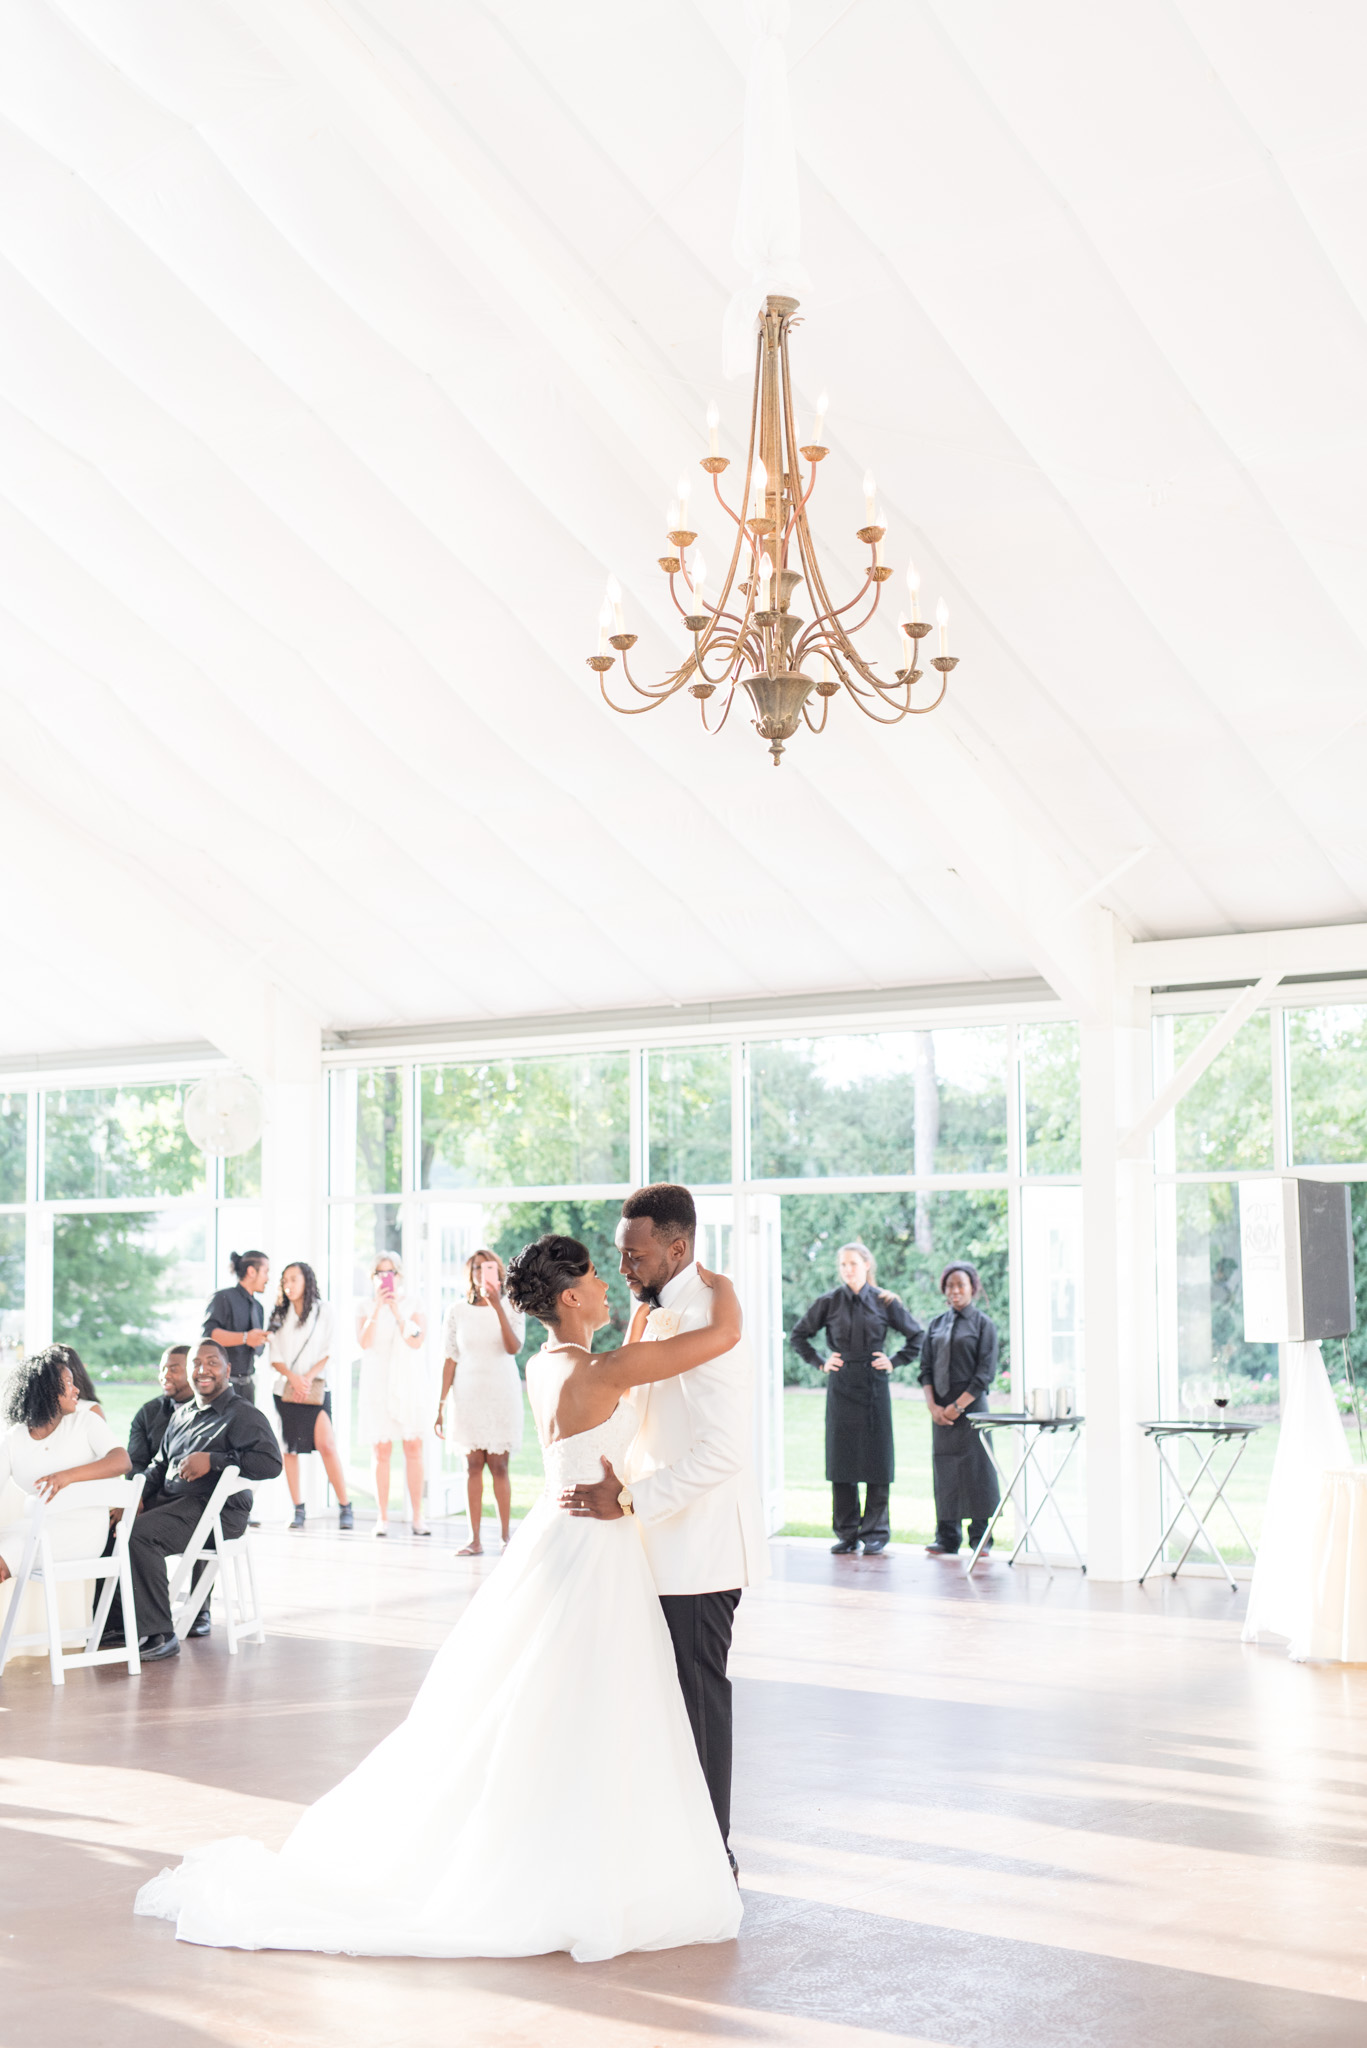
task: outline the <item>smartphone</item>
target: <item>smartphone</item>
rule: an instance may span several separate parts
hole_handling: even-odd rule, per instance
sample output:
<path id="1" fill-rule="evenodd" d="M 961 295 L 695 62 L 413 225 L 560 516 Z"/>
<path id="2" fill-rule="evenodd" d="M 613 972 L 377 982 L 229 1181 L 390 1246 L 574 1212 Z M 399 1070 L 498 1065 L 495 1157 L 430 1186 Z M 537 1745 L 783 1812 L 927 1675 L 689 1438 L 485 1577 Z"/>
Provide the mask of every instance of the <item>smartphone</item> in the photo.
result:
<path id="1" fill-rule="evenodd" d="M 391 1272 L 380 1274 L 381 1292 L 388 1295 L 393 1295 L 395 1291 L 395 1275 Z"/>
<path id="2" fill-rule="evenodd" d="M 481 1281 L 484 1287 L 490 1291 L 497 1291 L 499 1275 L 498 1266 L 492 1262 L 483 1262 L 480 1271 Z"/>

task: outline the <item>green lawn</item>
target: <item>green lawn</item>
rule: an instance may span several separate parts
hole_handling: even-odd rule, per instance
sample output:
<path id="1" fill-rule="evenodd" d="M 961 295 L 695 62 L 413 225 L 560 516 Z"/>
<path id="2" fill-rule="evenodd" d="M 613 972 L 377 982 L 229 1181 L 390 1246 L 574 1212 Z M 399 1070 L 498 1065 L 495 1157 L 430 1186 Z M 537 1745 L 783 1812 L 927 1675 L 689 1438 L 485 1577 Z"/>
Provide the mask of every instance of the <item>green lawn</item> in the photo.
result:
<path id="1" fill-rule="evenodd" d="M 824 1389 L 789 1388 L 785 1392 L 785 1534 L 818 1537 L 830 1534 L 830 1490 L 824 1478 Z M 935 1523 L 930 1468 L 930 1421 L 923 1400 L 918 1393 L 892 1399 L 897 1476 L 892 1495 L 893 1540 L 922 1543 L 930 1539 Z M 1257 1542 L 1279 1431 L 1271 1422 L 1251 1440 L 1230 1495 L 1251 1538 Z M 529 1413 L 522 1446 L 512 1465 L 514 1515 L 526 1514 L 541 1490 L 541 1462 Z M 107 1381 L 101 1385 L 101 1403 L 113 1428 L 124 1438 L 136 1408 L 158 1391 L 156 1386 Z M 1075 1456 L 1060 1489 L 1078 1538 L 1086 1524 L 1082 1506 L 1082 1452 Z M 374 1506 L 373 1477 L 364 1456 L 351 1462 L 353 1493 L 363 1507 Z M 1248 1554 L 1227 1522 L 1220 1531 L 1223 1555 L 1231 1562 L 1248 1562 Z M 391 1472 L 392 1511 L 401 1515 L 402 1461 L 396 1453 Z M 455 1455 L 447 1452 L 443 1467 L 457 1485 L 464 1466 Z M 492 1499 L 486 1481 L 485 1514 L 492 1513 Z M 1006 1444 L 998 1450 L 1003 1463 L 1012 1454 Z M 1184 1450 L 1184 1476 L 1193 1469 Z"/>

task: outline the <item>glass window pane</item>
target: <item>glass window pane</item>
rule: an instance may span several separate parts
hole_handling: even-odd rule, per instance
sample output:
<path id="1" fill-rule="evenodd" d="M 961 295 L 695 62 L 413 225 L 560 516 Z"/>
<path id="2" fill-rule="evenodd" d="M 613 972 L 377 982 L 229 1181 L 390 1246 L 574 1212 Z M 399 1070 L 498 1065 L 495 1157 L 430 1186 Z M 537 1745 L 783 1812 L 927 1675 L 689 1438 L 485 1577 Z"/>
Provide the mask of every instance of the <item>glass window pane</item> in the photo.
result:
<path id="1" fill-rule="evenodd" d="M 47 1200 L 185 1195 L 204 1190 L 206 1182 L 205 1156 L 191 1142 L 182 1118 L 183 1090 L 177 1085 L 50 1091 L 45 1098 L 44 1140 L 45 1168 L 44 1190 Z"/>
<path id="2" fill-rule="evenodd" d="M 73 1345 L 91 1370 L 120 1377 L 154 1377 L 159 1352 L 168 1342 L 197 1340 L 210 1294 L 207 1216 L 200 1210 L 59 1214 L 54 1219 L 53 1272 L 53 1338 Z"/>
<path id="3" fill-rule="evenodd" d="M 330 1077 L 331 1115 L 330 1188 L 335 1195 L 370 1194 L 399 1194 L 402 1190 L 402 1070 L 382 1067 L 373 1069 L 335 1069 Z"/>
<path id="4" fill-rule="evenodd" d="M 425 1188 L 623 1184 L 628 1176 L 629 1118 L 628 1063 L 625 1052 L 494 1061 L 421 1070 L 421 1184 Z"/>
<path id="5" fill-rule="evenodd" d="M 649 1147 L 648 1179 L 690 1185 L 725 1182 L 731 1179 L 731 1048 L 725 1045 L 668 1049 L 650 1053 L 648 1064 Z"/>
<path id="6" fill-rule="evenodd" d="M 261 1142 L 259 1138 L 248 1152 L 226 1158 L 225 1163 L 224 1195 L 229 1199 L 244 1199 L 259 1198 L 261 1194 Z"/>
<path id="7" fill-rule="evenodd" d="M 756 1178 L 796 1178 L 828 1175 L 999 1172 L 1006 1169 L 1006 1031 L 994 1026 L 755 1044 L 751 1049 L 752 1170 Z"/>
<path id="8" fill-rule="evenodd" d="M 0 1215 L 0 1382 L 23 1356 L 25 1340 L 25 1217 L 21 1214 Z"/>
<path id="9" fill-rule="evenodd" d="M 1025 1172 L 1055 1174 L 1081 1171 L 1080 1074 L 1080 1038 L 1077 1023 L 1064 1021 L 1020 1026 L 1019 1039 L 1023 1079 Z"/>
<path id="10" fill-rule="evenodd" d="M 1265 1011 L 1250 1018 L 1178 1104 L 1174 1112 L 1177 1171 L 1271 1167 L 1273 1160 L 1272 1137 L 1271 1016 Z M 1159 1030 L 1170 1029 L 1172 1072 L 1177 1071 L 1218 1021 L 1218 1012 L 1157 1020 Z"/>
<path id="11" fill-rule="evenodd" d="M 370 1270 L 382 1252 L 403 1260 L 403 1228 L 400 1204 L 335 1205 L 330 1211 L 331 1266 L 329 1295 L 338 1302 L 349 1300 L 355 1305 L 369 1302 L 373 1292 Z M 405 1262 L 405 1276 L 410 1294 L 417 1297 L 417 1276 L 408 1273 Z"/>
<path id="12" fill-rule="evenodd" d="M 1288 1012 L 1292 1160 L 1303 1164 L 1344 1163 L 1367 1160 L 1367 1006 L 1339 1005 Z"/>
<path id="13" fill-rule="evenodd" d="M 27 1152 L 28 1098 L 25 1092 L 0 1096 L 0 1202 L 23 1202 L 27 1194 Z"/>

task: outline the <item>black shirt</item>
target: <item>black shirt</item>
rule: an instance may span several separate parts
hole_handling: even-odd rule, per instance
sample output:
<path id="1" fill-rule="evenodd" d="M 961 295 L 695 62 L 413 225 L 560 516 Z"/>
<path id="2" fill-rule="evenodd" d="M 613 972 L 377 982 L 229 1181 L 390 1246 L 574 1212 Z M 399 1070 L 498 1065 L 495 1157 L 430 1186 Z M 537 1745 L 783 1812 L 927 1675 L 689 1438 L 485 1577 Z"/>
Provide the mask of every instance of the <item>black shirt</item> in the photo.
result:
<path id="1" fill-rule="evenodd" d="M 264 1328 L 264 1314 L 261 1297 L 252 1293 L 240 1283 L 217 1292 L 209 1303 L 202 1335 L 202 1340 L 211 1341 L 216 1328 L 237 1334 Z M 258 1351 L 250 1345 L 228 1348 L 227 1353 L 234 1378 L 245 1378 L 253 1375 Z"/>
<path id="2" fill-rule="evenodd" d="M 135 1414 L 130 1429 L 128 1451 L 133 1472 L 147 1472 L 161 1444 L 171 1417 L 178 1405 L 170 1395 L 161 1394 L 145 1403 Z"/>
<path id="3" fill-rule="evenodd" d="M 264 1416 L 229 1388 L 210 1405 L 202 1409 L 194 1398 L 178 1406 L 169 1420 L 163 1439 L 149 1466 L 144 1494 L 144 1507 L 156 1506 L 162 1499 L 188 1498 L 207 1501 L 225 1467 L 236 1464 L 244 1480 L 264 1480 L 278 1476 L 282 1470 L 281 1453 L 274 1434 Z M 198 1480 L 186 1481 L 174 1469 L 181 1460 L 201 1451 L 209 1453 L 209 1471 Z M 231 1504 L 250 1505 L 251 1493 L 248 1489 L 232 1496 Z"/>
<path id="4" fill-rule="evenodd" d="M 845 1284 L 813 1302 L 792 1329 L 790 1342 L 805 1362 L 819 1367 L 823 1361 L 809 1340 L 824 1327 L 830 1348 L 848 1362 L 867 1363 L 876 1352 L 884 1350 L 888 1329 L 896 1330 L 906 1341 L 890 1363 L 894 1366 L 912 1361 L 921 1349 L 922 1326 L 897 1296 L 868 1284 L 856 1294 Z"/>
<path id="5" fill-rule="evenodd" d="M 998 1333 L 991 1318 L 971 1304 L 962 1309 L 945 1309 L 929 1323 L 921 1355 L 920 1384 L 933 1387 L 942 1406 L 968 1393 L 974 1401 L 988 1393 L 997 1370 Z"/>

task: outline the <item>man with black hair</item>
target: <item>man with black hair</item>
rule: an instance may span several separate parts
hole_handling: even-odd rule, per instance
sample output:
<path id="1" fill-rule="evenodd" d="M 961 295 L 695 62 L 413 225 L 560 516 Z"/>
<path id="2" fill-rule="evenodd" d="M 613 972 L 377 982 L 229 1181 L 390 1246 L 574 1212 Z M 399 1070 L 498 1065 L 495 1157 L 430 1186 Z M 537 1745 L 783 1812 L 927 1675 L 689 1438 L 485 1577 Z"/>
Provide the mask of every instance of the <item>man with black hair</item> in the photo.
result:
<path id="1" fill-rule="evenodd" d="M 737 1864 L 729 1849 L 732 1748 L 731 1688 L 727 1668 L 734 1616 L 743 1589 L 767 1576 L 769 1568 L 763 1517 L 751 1456 L 752 1361 L 743 1343 L 708 1365 L 633 1392 L 640 1426 L 626 1464 L 626 1483 L 609 1467 L 600 1483 L 580 1485 L 561 1497 L 568 1511 L 607 1520 L 629 1512 L 636 1516 L 674 1647 L 677 1670 L 702 1769 L 733 1871 Z M 628 1196 L 616 1234 L 621 1271 L 638 1303 L 628 1341 L 662 1339 L 709 1322 L 712 1294 L 698 1277 L 694 1251 L 697 1209 L 686 1187 L 655 1183 Z"/>
<path id="2" fill-rule="evenodd" d="M 228 1254 L 236 1285 L 219 1290 L 209 1301 L 202 1333 L 203 1340 L 219 1346 L 229 1359 L 234 1394 L 255 1406 L 255 1356 L 268 1342 L 261 1299 L 266 1289 L 270 1269 L 267 1254 L 251 1248 L 243 1253 Z"/>
<path id="3" fill-rule="evenodd" d="M 176 1409 L 192 1398 L 193 1392 L 189 1377 L 189 1347 L 186 1343 L 167 1347 L 160 1360 L 158 1376 L 162 1392 L 137 1409 L 130 1427 L 128 1448 L 132 1471 L 146 1473 L 160 1447 L 170 1420 Z"/>
<path id="4" fill-rule="evenodd" d="M 218 1344 L 204 1341 L 195 1352 L 191 1375 L 193 1398 L 175 1410 L 147 1473 L 142 1505 L 130 1537 L 129 1552 L 141 1659 L 151 1662 L 178 1654 L 181 1644 L 173 1631 L 166 1558 L 183 1553 L 224 1468 L 234 1464 L 245 1481 L 276 1478 L 282 1470 L 281 1452 L 266 1417 L 232 1391 L 228 1356 Z M 221 1518 L 225 1538 L 234 1539 L 246 1528 L 252 1496 L 247 1486 L 224 1502 Z M 116 1593 L 103 1642 L 116 1638 L 126 1625 Z"/>

